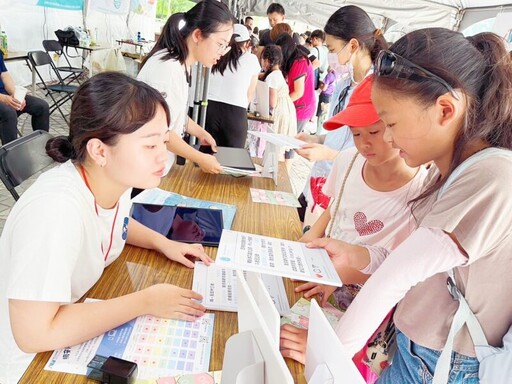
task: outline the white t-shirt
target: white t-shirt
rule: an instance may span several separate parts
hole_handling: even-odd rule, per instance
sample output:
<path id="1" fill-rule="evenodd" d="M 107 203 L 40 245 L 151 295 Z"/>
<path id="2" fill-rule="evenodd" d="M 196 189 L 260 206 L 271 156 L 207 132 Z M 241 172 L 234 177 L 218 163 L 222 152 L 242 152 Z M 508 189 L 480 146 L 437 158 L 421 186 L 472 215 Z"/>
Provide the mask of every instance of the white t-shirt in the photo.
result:
<path id="1" fill-rule="evenodd" d="M 339 206 L 338 212 L 334 212 L 339 198 L 339 193 L 348 167 L 357 151 L 355 147 L 340 152 L 336 159 L 331 172 L 323 188 L 323 192 L 332 198 L 331 208 L 331 216 L 334 221 L 331 237 L 340 240 L 353 244 L 367 245 L 377 245 L 392 250 L 406 238 L 416 227 L 416 223 L 407 204 L 411 200 L 420 194 L 427 171 L 422 167 L 413 179 L 403 186 L 393 191 L 384 192 L 374 190 L 367 185 L 362 176 L 363 167 L 367 159 L 359 154 L 348 176 Z M 331 227 L 329 222 L 327 230 Z"/>
<path id="2" fill-rule="evenodd" d="M 208 100 L 216 101 L 245 108 L 249 105 L 247 94 L 251 81 L 254 76 L 259 74 L 261 67 L 256 56 L 250 52 L 246 52 L 239 57 L 237 68 L 234 73 L 228 65 L 222 76 L 219 72 L 211 73 L 208 94 Z"/>
<path id="3" fill-rule="evenodd" d="M 65 304 L 75 302 L 85 294 L 99 279 L 105 267 L 117 259 L 124 247 L 131 203 L 130 197 L 131 189 L 124 194 L 119 201 L 118 209 L 103 210 L 99 206 L 99 216 L 95 211 L 94 198 L 71 161 L 69 161 L 41 175 L 38 179 L 21 197 L 10 212 L 0 239 L 0 384 L 17 383 L 35 355 L 22 352 L 14 341 L 9 320 L 8 299 L 56 302 Z M 106 262 L 104 256 L 109 246 L 112 231 L 112 244 Z"/>
<path id="4" fill-rule="evenodd" d="M 287 86 L 287 83 L 281 71 L 279 70 L 274 70 L 266 77 L 265 81 L 269 86 L 271 88 L 278 90 L 285 85 Z"/>
<path id="5" fill-rule="evenodd" d="M 169 51 L 165 50 L 160 50 L 150 57 L 138 74 L 137 79 L 146 83 L 161 92 L 166 100 L 170 110 L 171 118 L 171 123 L 169 127 L 181 137 L 185 129 L 185 125 L 188 121 L 188 106 L 189 86 L 187 79 L 185 66 L 178 61 L 171 59 L 163 61 L 162 58 Z M 175 160 L 175 156 L 172 152 L 168 152 L 169 157 L 166 165 L 165 174 L 169 171 Z"/>

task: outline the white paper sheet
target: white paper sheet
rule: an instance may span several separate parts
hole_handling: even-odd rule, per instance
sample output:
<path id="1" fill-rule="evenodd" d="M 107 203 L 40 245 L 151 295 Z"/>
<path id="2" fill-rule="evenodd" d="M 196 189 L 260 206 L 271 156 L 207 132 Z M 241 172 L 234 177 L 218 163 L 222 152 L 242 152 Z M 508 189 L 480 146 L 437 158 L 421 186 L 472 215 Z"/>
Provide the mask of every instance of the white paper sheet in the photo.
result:
<path id="1" fill-rule="evenodd" d="M 336 286 L 342 286 L 342 283 L 325 249 L 310 249 L 303 243 L 228 230 L 223 230 L 217 254 L 216 263 L 223 267 L 257 272 Z"/>
<path id="2" fill-rule="evenodd" d="M 211 264 L 208 268 L 203 262 L 196 262 L 195 265 L 192 289 L 203 296 L 202 304 L 208 309 L 235 312 L 238 310 L 237 299 L 237 278 L 236 270 L 223 267 L 215 263 Z M 276 307 L 277 311 L 283 316 L 291 312 L 282 278 L 278 276 L 263 274 L 261 276 L 265 286 Z"/>
<path id="3" fill-rule="evenodd" d="M 250 134 L 263 139 L 279 146 L 288 148 L 293 149 L 299 148 L 307 143 L 306 142 L 287 135 L 275 133 L 262 132 L 256 131 L 248 131 L 248 134 Z"/>
<path id="4" fill-rule="evenodd" d="M 300 207 L 300 204 L 295 196 L 291 193 L 280 191 L 274 191 L 252 188 L 250 188 L 251 196 L 253 202 L 264 203 L 283 206 Z"/>
<path id="5" fill-rule="evenodd" d="M 149 315 L 141 316 L 126 323 L 93 339 L 78 345 L 54 351 L 45 367 L 45 370 L 64 372 L 83 375 L 87 374 L 87 365 L 96 354 L 107 357 L 113 356 L 138 363 L 138 379 L 161 377 L 179 374 L 208 371 L 213 338 L 214 314 L 207 313 L 193 322 L 160 318 Z M 93 301 L 91 298 L 85 301 Z"/>

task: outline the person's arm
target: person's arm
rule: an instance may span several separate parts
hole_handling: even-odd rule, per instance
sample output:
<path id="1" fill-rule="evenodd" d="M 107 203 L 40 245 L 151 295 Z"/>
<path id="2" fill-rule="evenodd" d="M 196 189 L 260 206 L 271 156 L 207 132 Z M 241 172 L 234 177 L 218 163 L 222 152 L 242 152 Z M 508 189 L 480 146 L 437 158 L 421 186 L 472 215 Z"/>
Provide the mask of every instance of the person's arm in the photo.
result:
<path id="1" fill-rule="evenodd" d="M 255 94 L 256 88 L 258 81 L 258 74 L 252 76 L 251 81 L 249 87 L 247 91 L 247 96 L 249 103 L 253 100 Z"/>
<path id="2" fill-rule="evenodd" d="M 277 99 L 278 93 L 277 89 L 269 87 L 269 104 L 270 108 L 275 108 L 277 104 Z"/>
<path id="3" fill-rule="evenodd" d="M 187 128 L 187 132 L 196 137 L 197 137 L 201 144 L 211 146 L 213 151 L 216 152 L 216 147 L 217 147 L 216 143 L 214 139 L 209 132 L 208 132 L 188 116 Z"/>
<path id="4" fill-rule="evenodd" d="M 445 272 L 455 267 L 463 265 L 467 262 L 467 258 L 452 235 L 446 233 L 439 229 L 419 228 L 391 253 L 386 260 L 365 284 L 336 326 L 336 331 L 350 356 L 360 351 L 372 334 L 392 308 L 404 297 L 411 287 L 438 273 Z M 307 332 L 292 328 L 288 325 L 281 328 L 281 334 L 280 347 L 282 355 L 300 362 L 305 362 Z M 335 259 L 341 255 L 325 247 L 331 258 Z"/>
<path id="5" fill-rule="evenodd" d="M 198 164 L 202 171 L 208 173 L 219 173 L 222 171 L 222 167 L 214 156 L 200 152 L 188 144 L 177 134 L 171 130 L 169 140 L 167 144 L 167 149 L 174 153 Z"/>
<path id="6" fill-rule="evenodd" d="M 13 95 L 15 92 L 15 84 L 12 78 L 9 73 L 9 72 L 6 71 L 1 73 L 1 79 L 4 84 L 4 87 L 9 95 Z"/>
<path id="7" fill-rule="evenodd" d="M 161 253 L 171 260 L 176 261 L 190 268 L 194 268 L 194 263 L 186 257 L 197 258 L 209 265 L 213 261 L 204 251 L 202 245 L 198 244 L 189 244 L 173 241 L 166 238 L 166 237 L 131 218 L 128 225 L 128 232 L 127 243 L 131 245 L 137 246 L 142 248 L 155 250 Z"/>
<path id="8" fill-rule="evenodd" d="M 336 158 L 339 153 L 339 151 L 329 147 L 322 144 L 314 143 L 309 143 L 304 145 L 294 150 L 302 157 L 308 160 L 313 161 L 325 160 L 332 161 Z"/>
<path id="9" fill-rule="evenodd" d="M 315 239 L 319 239 L 324 237 L 327 226 L 331 219 L 330 210 L 326 209 L 315 222 L 311 227 L 310 230 L 305 233 L 299 240 L 300 242 L 309 243 Z"/>
<path id="10" fill-rule="evenodd" d="M 363 287 L 349 307 L 337 326 L 336 332 L 351 356 L 360 350 L 385 316 L 405 295 L 412 287 L 432 276 L 466 264 L 467 258 L 464 251 L 460 249 L 458 243 L 451 235 L 440 230 L 420 227 L 393 251 L 389 255 Z"/>
<path id="11" fill-rule="evenodd" d="M 0 94 L 0 103 L 6 104 L 19 111 L 23 109 L 25 105 L 25 102 L 20 102 L 13 97 L 15 90 L 15 85 L 13 80 L 8 72 L 2 72 L 0 75 L 1 79 L 8 94 Z"/>
<path id="12" fill-rule="evenodd" d="M 304 141 L 308 143 L 315 143 L 322 144 L 326 141 L 325 140 L 326 135 L 310 135 L 312 134 L 302 132 L 294 137 L 298 139 Z"/>
<path id="13" fill-rule="evenodd" d="M 9 299 L 9 313 L 12 330 L 15 340 L 22 351 L 29 353 L 34 353 L 59 349 L 84 342 L 141 315 L 149 314 L 160 317 L 192 321 L 204 314 L 205 308 L 195 300 L 201 300 L 202 296 L 190 290 L 167 284 L 157 284 L 137 292 L 116 298 L 103 301 L 62 305 L 58 302 L 33 301 Z"/>
<path id="14" fill-rule="evenodd" d="M 305 82 L 306 74 L 301 74 L 298 78 L 294 79 L 294 91 L 289 94 L 290 98 L 294 102 L 299 99 L 304 95 L 305 87 Z"/>

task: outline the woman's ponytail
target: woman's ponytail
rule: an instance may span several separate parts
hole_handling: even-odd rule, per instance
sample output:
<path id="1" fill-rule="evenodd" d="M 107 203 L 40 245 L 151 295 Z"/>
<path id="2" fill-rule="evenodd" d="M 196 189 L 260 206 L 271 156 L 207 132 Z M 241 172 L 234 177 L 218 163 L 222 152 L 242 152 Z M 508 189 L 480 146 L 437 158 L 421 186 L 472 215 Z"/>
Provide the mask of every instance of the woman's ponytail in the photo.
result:
<path id="1" fill-rule="evenodd" d="M 485 64 L 485 68 L 478 93 L 478 105 L 472 116 L 474 120 L 470 126 L 478 126 L 482 131 L 487 133 L 484 139 L 493 146 L 503 147 L 512 149 L 512 61 L 501 38 L 493 33 L 485 32 L 466 38 L 481 54 L 481 59 Z"/>
<path id="2" fill-rule="evenodd" d="M 146 63 L 148 59 L 160 50 L 167 50 L 166 54 L 161 58 L 165 61 L 170 59 L 177 60 L 183 65 L 188 57 L 187 38 L 197 29 L 200 31 L 203 38 L 207 38 L 213 33 L 217 32 L 222 24 L 232 25 L 234 18 L 226 4 L 215 0 L 204 0 L 199 2 L 191 9 L 184 13 L 176 13 L 170 16 L 162 30 L 161 35 L 153 48 L 143 61 L 142 66 Z"/>
<path id="3" fill-rule="evenodd" d="M 49 139 L 45 147 L 48 155 L 54 160 L 60 163 L 63 163 L 69 160 L 75 160 L 77 156 L 73 146 L 69 137 L 63 136 L 60 136 Z"/>

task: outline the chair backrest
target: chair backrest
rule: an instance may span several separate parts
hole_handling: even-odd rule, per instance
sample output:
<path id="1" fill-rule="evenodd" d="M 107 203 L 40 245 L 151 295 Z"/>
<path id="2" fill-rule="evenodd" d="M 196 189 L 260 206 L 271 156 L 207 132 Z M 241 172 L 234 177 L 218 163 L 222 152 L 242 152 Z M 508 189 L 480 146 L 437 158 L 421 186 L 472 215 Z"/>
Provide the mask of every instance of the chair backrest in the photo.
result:
<path id="1" fill-rule="evenodd" d="M 47 53 L 54 52 L 55 52 L 60 56 L 64 57 L 65 60 L 70 68 L 72 67 L 72 66 L 60 42 L 56 40 L 43 40 L 42 44 L 44 48 Z"/>
<path id="2" fill-rule="evenodd" d="M 43 40 L 42 44 L 46 52 L 56 52 L 60 55 L 62 52 L 63 54 L 63 48 L 59 41 L 55 40 Z"/>
<path id="3" fill-rule="evenodd" d="M 52 62 L 51 58 L 47 52 L 41 51 L 31 51 L 27 54 L 32 65 L 36 67 L 51 64 Z"/>
<path id="4" fill-rule="evenodd" d="M 50 56 L 47 52 L 41 51 L 30 51 L 27 55 L 31 64 L 36 72 L 42 83 L 44 84 L 45 88 L 47 88 L 46 84 L 43 77 L 37 69 L 37 67 L 45 65 L 50 65 L 54 73 L 59 80 L 60 83 L 63 84 L 63 80 L 55 66 L 55 65 Z"/>
<path id="5" fill-rule="evenodd" d="M 33 175 L 53 163 L 53 159 L 46 154 L 46 143 L 52 136 L 48 132 L 37 130 L 26 136 L 17 139 L 1 147 L 0 148 L 0 176 L 6 187 L 17 201 L 19 197 L 14 188 Z"/>

